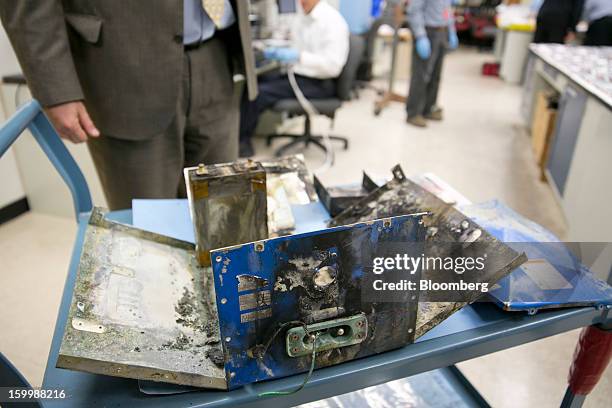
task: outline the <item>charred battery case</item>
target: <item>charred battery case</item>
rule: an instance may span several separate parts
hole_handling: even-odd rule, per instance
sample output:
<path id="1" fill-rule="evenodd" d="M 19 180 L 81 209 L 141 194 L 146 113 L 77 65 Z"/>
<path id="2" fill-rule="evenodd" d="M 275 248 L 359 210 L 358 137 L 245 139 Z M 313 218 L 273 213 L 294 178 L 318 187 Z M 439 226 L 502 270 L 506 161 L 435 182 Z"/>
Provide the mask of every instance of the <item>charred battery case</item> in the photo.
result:
<path id="1" fill-rule="evenodd" d="M 220 342 L 218 318 L 211 269 L 199 267 L 195 259 L 193 244 L 141 230 L 105 219 L 102 209 L 94 208 L 86 231 L 72 299 L 57 360 L 57 367 L 113 376 L 164 382 L 226 390 L 226 379 L 222 346 Z"/>
<path id="2" fill-rule="evenodd" d="M 225 369 L 230 389 L 255 382 L 273 379 L 308 371 L 311 361 L 313 345 L 309 336 L 317 334 L 315 361 L 317 368 L 334 365 L 411 344 L 414 339 L 418 300 L 418 291 L 401 291 L 395 302 L 382 302 L 378 299 L 367 299 L 363 294 L 367 289 L 366 276 L 376 276 L 371 273 L 371 259 L 384 252 L 388 245 L 399 242 L 416 243 L 424 239 L 423 214 L 412 214 L 307 233 L 277 238 L 211 251 L 213 273 L 220 325 L 220 334 L 225 355 Z"/>
<path id="3" fill-rule="evenodd" d="M 200 267 L 194 256 L 195 245 L 104 219 L 104 212 L 97 208 L 92 213 L 86 230 L 72 298 L 56 367 L 120 377 L 225 390 L 260 381 L 292 375 L 309 370 L 312 346 L 305 333 L 317 334 L 316 367 L 333 365 L 400 347 L 414 341 L 417 294 L 405 292 L 398 303 L 370 302 L 362 297 L 363 279 L 372 264 L 367 260 L 391 242 L 421 242 L 425 231 L 419 214 L 398 217 L 254 242 L 212 251 L 213 267 Z"/>
<path id="4" fill-rule="evenodd" d="M 237 244 L 260 240 L 268 237 L 266 182 L 266 171 L 260 163 L 247 160 L 230 163 L 186 168 L 184 172 L 190 209 L 195 232 L 197 259 L 201 266 L 210 266 L 210 250 Z"/>
<path id="5" fill-rule="evenodd" d="M 344 225 L 376 219 L 420 212 L 429 213 L 423 219 L 426 229 L 426 238 L 428 255 L 442 257 L 477 257 L 484 253 L 495 254 L 495 261 L 487 262 L 487 268 L 481 271 L 477 280 L 491 286 L 527 261 L 527 256 L 514 250 L 491 235 L 487 231 L 454 207 L 452 203 L 448 203 L 407 178 L 399 165 L 392 169 L 393 179 L 338 215 L 329 222 L 330 227 Z M 460 301 L 420 301 L 417 319 L 416 337 L 418 338 L 467 304 L 476 301 L 483 293 L 479 291 L 466 292 L 466 297 Z M 422 270 L 423 279 L 436 278 L 438 271 Z"/>
<path id="6" fill-rule="evenodd" d="M 337 187 L 325 187 L 319 179 L 315 175 L 314 180 L 314 187 L 321 201 L 327 210 L 330 216 L 334 217 L 338 215 L 343 211 L 358 202 L 379 187 L 364 171 L 361 185 L 353 185 Z"/>

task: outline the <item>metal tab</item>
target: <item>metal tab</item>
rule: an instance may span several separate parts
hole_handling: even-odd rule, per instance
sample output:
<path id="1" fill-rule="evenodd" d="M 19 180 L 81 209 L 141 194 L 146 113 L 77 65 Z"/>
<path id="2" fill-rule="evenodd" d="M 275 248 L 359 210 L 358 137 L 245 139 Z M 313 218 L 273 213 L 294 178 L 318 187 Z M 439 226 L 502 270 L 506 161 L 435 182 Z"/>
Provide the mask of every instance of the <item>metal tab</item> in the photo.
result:
<path id="1" fill-rule="evenodd" d="M 72 327 L 76 330 L 84 331 L 88 332 L 97 333 L 103 333 L 107 330 L 104 326 L 92 321 L 87 320 L 75 317 L 74 317 L 71 322 Z"/>
<path id="2" fill-rule="evenodd" d="M 313 342 L 313 336 L 316 336 L 316 352 L 321 352 L 362 343 L 366 339 L 368 332 L 368 323 L 365 314 L 361 313 L 347 318 L 343 318 L 307 325 L 305 329 L 303 326 L 295 327 L 288 331 L 286 337 L 286 344 L 287 354 L 291 357 L 298 357 L 312 354 Z"/>

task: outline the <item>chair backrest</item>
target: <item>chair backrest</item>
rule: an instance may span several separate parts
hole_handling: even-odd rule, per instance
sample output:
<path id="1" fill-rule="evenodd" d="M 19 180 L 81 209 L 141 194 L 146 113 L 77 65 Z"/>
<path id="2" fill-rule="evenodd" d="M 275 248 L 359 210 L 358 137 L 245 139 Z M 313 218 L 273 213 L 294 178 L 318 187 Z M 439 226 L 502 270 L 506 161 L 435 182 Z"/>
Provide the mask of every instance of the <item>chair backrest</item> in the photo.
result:
<path id="1" fill-rule="evenodd" d="M 363 56 L 365 48 L 365 40 L 360 36 L 352 34 L 351 33 L 349 41 L 349 53 L 347 61 L 337 81 L 337 95 L 340 100 L 349 100 L 350 98 L 353 87 L 359 66 Z"/>
<path id="2" fill-rule="evenodd" d="M 85 179 L 80 169 L 55 130 L 43 112 L 41 106 L 35 99 L 21 106 L 15 113 L 0 129 L 0 158 L 22 133 L 27 127 L 70 189 L 74 204 L 77 221 L 79 220 L 79 214 L 90 212 L 93 207 L 90 192 Z"/>

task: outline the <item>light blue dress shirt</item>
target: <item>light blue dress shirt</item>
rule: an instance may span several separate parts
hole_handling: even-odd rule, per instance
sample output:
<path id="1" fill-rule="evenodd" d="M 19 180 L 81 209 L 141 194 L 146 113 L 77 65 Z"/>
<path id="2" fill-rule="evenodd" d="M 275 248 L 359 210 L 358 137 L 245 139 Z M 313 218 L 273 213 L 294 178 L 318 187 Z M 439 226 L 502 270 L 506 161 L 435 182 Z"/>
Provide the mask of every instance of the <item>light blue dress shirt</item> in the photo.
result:
<path id="1" fill-rule="evenodd" d="M 339 4 L 339 11 L 346 21 L 349 27 L 350 32 L 358 35 L 366 33 L 370 29 L 372 22 L 371 11 L 372 13 L 372 0 L 341 0 Z"/>
<path id="2" fill-rule="evenodd" d="M 418 38 L 426 35 L 426 27 L 440 27 L 447 26 L 450 30 L 454 30 L 454 17 L 452 7 L 452 0 L 412 0 L 409 5 L 408 10 L 408 20 L 414 36 Z"/>
<path id="3" fill-rule="evenodd" d="M 183 44 L 188 45 L 205 41 L 213 37 L 217 28 L 215 26 L 213 22 L 203 8 L 202 4 L 202 0 L 183 0 L 184 13 L 183 14 Z M 229 28 L 235 21 L 235 16 L 229 0 L 225 0 L 224 16 L 222 16 L 220 29 Z"/>
<path id="4" fill-rule="evenodd" d="M 584 7 L 584 13 L 583 17 L 588 23 L 592 22 L 604 17 L 608 16 L 612 16 L 612 0 L 587 0 Z"/>

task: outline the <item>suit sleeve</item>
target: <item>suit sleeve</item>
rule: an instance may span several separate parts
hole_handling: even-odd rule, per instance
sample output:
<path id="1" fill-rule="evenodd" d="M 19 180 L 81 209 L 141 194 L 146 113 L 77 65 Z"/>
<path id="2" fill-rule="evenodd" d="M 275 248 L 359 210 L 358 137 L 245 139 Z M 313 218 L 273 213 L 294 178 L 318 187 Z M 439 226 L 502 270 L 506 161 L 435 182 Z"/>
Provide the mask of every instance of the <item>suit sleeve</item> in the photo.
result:
<path id="1" fill-rule="evenodd" d="M 0 18 L 15 51 L 33 96 L 45 107 L 72 101 L 84 99 L 83 93 L 78 78 L 70 49 L 62 5 L 59 0 L 0 0 Z"/>

